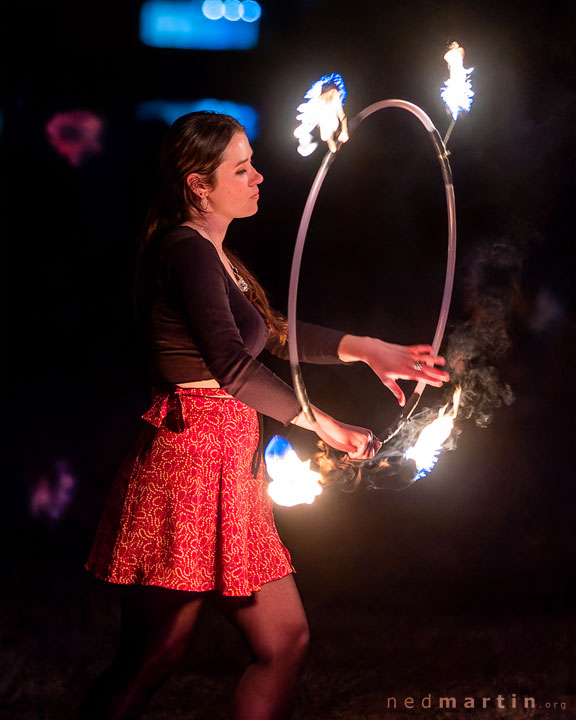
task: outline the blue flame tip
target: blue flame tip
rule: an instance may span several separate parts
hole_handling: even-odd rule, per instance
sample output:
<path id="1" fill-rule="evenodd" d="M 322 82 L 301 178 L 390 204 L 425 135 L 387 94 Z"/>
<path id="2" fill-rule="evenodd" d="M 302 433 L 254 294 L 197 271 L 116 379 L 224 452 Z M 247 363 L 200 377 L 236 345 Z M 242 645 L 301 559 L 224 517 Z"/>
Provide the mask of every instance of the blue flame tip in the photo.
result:
<path id="1" fill-rule="evenodd" d="M 264 453 L 264 458 L 267 463 L 271 458 L 282 457 L 290 450 L 293 450 L 293 447 L 289 441 L 281 436 L 276 435 L 271 438 L 266 447 Z"/>
<path id="2" fill-rule="evenodd" d="M 315 90 L 319 85 L 321 89 L 324 85 L 333 84 L 339 92 L 342 105 L 344 105 L 344 101 L 347 96 L 347 90 L 343 79 L 341 75 L 337 73 L 330 74 L 327 74 L 323 76 L 310 87 L 305 96 L 306 100 L 314 96 Z"/>

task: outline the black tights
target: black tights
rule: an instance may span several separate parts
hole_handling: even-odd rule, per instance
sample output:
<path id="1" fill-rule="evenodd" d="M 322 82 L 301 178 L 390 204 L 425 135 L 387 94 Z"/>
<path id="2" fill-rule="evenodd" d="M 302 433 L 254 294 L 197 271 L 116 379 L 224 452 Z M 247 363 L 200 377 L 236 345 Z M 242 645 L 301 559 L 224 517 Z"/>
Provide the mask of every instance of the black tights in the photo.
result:
<path id="1" fill-rule="evenodd" d="M 187 650 L 192 631 L 207 595 L 155 587 L 129 586 L 124 590 L 120 639 L 118 649 L 112 663 L 91 686 L 78 711 L 77 720 L 134 720 L 139 717 L 151 697 L 177 669 Z M 210 593 L 210 600 L 240 631 L 251 649 L 253 660 L 242 677 L 235 695 L 232 716 L 233 720 L 284 720 L 290 717 L 296 680 L 308 647 L 308 630 L 305 616 L 293 577 L 289 576 L 266 584 L 250 597 L 226 597 Z"/>

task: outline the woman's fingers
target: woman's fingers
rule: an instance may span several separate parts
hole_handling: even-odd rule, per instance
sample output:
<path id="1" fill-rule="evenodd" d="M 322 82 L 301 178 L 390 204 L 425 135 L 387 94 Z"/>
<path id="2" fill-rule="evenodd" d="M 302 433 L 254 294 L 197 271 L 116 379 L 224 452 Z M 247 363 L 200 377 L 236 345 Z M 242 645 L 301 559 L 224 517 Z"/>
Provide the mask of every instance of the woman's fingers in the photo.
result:
<path id="1" fill-rule="evenodd" d="M 441 356 L 431 355 L 420 355 L 418 356 L 412 356 L 412 360 L 418 360 L 424 364 L 424 363 L 430 366 L 437 365 L 445 366 L 446 362 L 445 358 Z"/>
<path id="2" fill-rule="evenodd" d="M 405 397 L 404 393 L 398 384 L 393 380 L 389 378 L 385 378 L 383 381 L 384 385 L 391 391 L 398 401 L 399 405 L 403 407 L 405 403 Z"/>
<path id="3" fill-rule="evenodd" d="M 380 441 L 374 437 L 373 433 L 367 429 L 338 422 L 331 418 L 328 421 L 328 427 L 317 426 L 315 429 L 320 438 L 333 448 L 347 453 L 351 459 L 367 459 L 372 458 L 381 445 Z"/>
<path id="4" fill-rule="evenodd" d="M 419 354 L 418 350 L 426 353 L 431 350 L 430 346 L 423 345 L 409 347 L 409 355 L 407 359 L 409 367 L 409 371 L 407 376 L 403 376 L 403 379 L 420 380 L 432 385 L 440 387 L 442 383 L 450 380 L 450 376 L 448 372 L 438 365 L 443 366 L 447 363 L 444 357 L 431 354 Z"/>
<path id="5" fill-rule="evenodd" d="M 434 352 L 433 347 L 430 345 L 419 344 L 421 345 L 416 345 L 408 346 L 408 350 L 413 353 L 421 354 L 422 353 L 427 353 L 429 354 Z"/>
<path id="6" fill-rule="evenodd" d="M 436 354 L 432 346 L 428 345 L 414 345 L 407 348 L 410 355 L 410 359 L 413 361 L 417 360 L 428 365 L 445 365 L 446 361 L 444 357 Z"/>
<path id="7" fill-rule="evenodd" d="M 409 346 L 405 349 L 413 356 L 416 355 L 422 360 L 424 359 L 433 361 L 436 363 L 444 364 L 445 362 L 444 357 L 438 355 L 434 352 L 434 348 L 429 345 L 412 345 L 414 346 Z"/>
<path id="8" fill-rule="evenodd" d="M 432 386 L 438 387 L 442 387 L 443 383 L 450 381 L 450 376 L 448 372 L 441 368 L 427 365 L 420 361 L 420 364 L 416 365 L 416 360 L 410 359 L 407 363 L 404 370 L 382 374 L 378 373 L 381 381 L 394 395 L 402 407 L 405 403 L 405 397 L 403 391 L 396 382 L 397 379 L 415 381 L 422 381 Z"/>
<path id="9" fill-rule="evenodd" d="M 407 361 L 412 363 L 419 362 L 423 365 L 430 367 L 438 365 L 442 366 L 446 365 L 446 361 L 444 357 L 432 354 L 424 354 L 414 353 L 410 352 L 407 358 Z"/>
<path id="10" fill-rule="evenodd" d="M 348 452 L 351 459 L 363 459 L 370 456 L 371 449 L 374 436 L 370 430 L 362 428 L 354 428 L 350 427 L 351 433 L 351 438 L 354 443 L 355 447 Z"/>
<path id="11" fill-rule="evenodd" d="M 375 454 L 380 448 L 382 443 L 375 437 L 371 431 L 368 431 L 367 435 L 363 436 L 361 444 L 355 451 L 349 453 L 349 457 L 352 459 L 368 459 L 373 458 Z"/>
<path id="12" fill-rule="evenodd" d="M 422 366 L 420 370 L 415 369 L 411 375 L 410 379 L 418 380 L 422 380 L 430 384 L 436 384 L 437 386 L 441 386 L 443 382 L 447 382 L 451 379 L 449 373 L 442 369 Z"/>

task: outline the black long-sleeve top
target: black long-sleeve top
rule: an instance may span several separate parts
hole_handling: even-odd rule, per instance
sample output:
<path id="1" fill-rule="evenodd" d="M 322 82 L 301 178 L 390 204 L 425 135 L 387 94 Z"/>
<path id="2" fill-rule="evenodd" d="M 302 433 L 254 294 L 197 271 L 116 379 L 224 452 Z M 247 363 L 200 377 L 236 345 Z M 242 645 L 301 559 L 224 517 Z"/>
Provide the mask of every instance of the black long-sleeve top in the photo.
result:
<path id="1" fill-rule="evenodd" d="M 288 348 L 270 335 L 266 322 L 229 275 L 212 243 L 189 226 L 179 226 L 149 247 L 142 265 L 143 311 L 144 329 L 148 350 L 152 383 L 156 385 L 173 384 L 214 379 L 233 396 L 257 410 L 286 424 L 300 412 L 300 405 L 292 389 L 256 358 L 264 348 L 281 357 L 287 358 Z M 306 362 L 338 363 L 338 345 L 344 333 L 305 323 L 298 323 L 299 356 Z"/>

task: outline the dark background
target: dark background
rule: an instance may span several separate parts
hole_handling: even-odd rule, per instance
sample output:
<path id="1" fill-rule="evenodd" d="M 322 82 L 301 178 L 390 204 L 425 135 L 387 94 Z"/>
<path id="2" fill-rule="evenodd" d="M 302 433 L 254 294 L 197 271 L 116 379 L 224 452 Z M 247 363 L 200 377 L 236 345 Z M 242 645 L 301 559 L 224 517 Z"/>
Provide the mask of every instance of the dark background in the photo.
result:
<path id="1" fill-rule="evenodd" d="M 310 84 L 325 72 L 342 72 L 348 87 L 347 116 L 377 100 L 398 96 L 422 106 L 443 134 L 449 123 L 438 92 L 447 74 L 442 53 L 453 38 L 466 48 L 476 96 L 470 115 L 460 118 L 450 141 L 459 220 L 457 275 L 448 336 L 494 306 L 510 341 L 510 351 L 481 359 L 501 386 L 510 385 L 516 402 L 496 408 L 486 429 L 462 418 L 457 450 L 442 457 L 434 473 L 405 492 L 328 490 L 310 507 L 278 510 L 278 528 L 292 552 L 315 640 L 299 701 L 298 718 L 381 718 L 384 696 L 511 693 L 535 695 L 542 709 L 530 716 L 511 709 L 506 717 L 568 717 L 571 711 L 545 709 L 546 701 L 574 702 L 574 358 L 575 26 L 571 3 L 313 1 L 265 2 L 259 47 L 247 52 L 198 52 L 150 49 L 138 41 L 139 2 L 34 3 L 3 11 L 0 46 L 3 61 L 1 158 L 3 239 L 4 433 L 3 531 L 5 592 L 2 710 L 9 718 L 67 718 L 90 681 L 111 657 L 117 630 L 118 592 L 93 581 L 82 568 L 113 473 L 139 427 L 148 399 L 145 369 L 132 324 L 131 283 L 136 238 L 154 190 L 156 156 L 164 125 L 136 121 L 135 108 L 141 100 L 219 97 L 253 105 L 260 113 L 261 134 L 253 143 L 256 167 L 264 174 L 259 215 L 231 226 L 230 242 L 263 280 L 276 306 L 285 310 L 290 260 L 300 214 L 321 154 L 300 158 L 292 134 L 296 107 Z M 300 293 L 302 318 L 400 343 L 429 342 L 435 325 L 445 264 L 445 210 L 439 170 L 425 133 L 413 117 L 392 110 L 369 119 L 341 153 L 323 189 L 308 239 Z M 156 697 L 147 717 L 221 717 L 246 657 L 235 635 L 211 615 L 184 672 Z M 367 368 L 307 367 L 305 375 L 313 402 L 342 419 L 382 430 L 395 414 L 394 400 Z M 89 109 L 105 120 L 103 152 L 74 169 L 46 143 L 45 125 L 56 112 Z M 61 458 L 70 463 L 78 482 L 73 502 L 59 523 L 29 517 L 30 490 Z M 287 432 L 304 456 L 314 445 L 302 430 Z M 513 253 L 513 263 L 489 265 L 496 247 Z M 483 291 L 474 293 L 474 267 L 486 273 Z M 447 393 L 427 391 L 426 405 L 440 404 Z M 271 421 L 266 433 L 283 431 Z"/>

